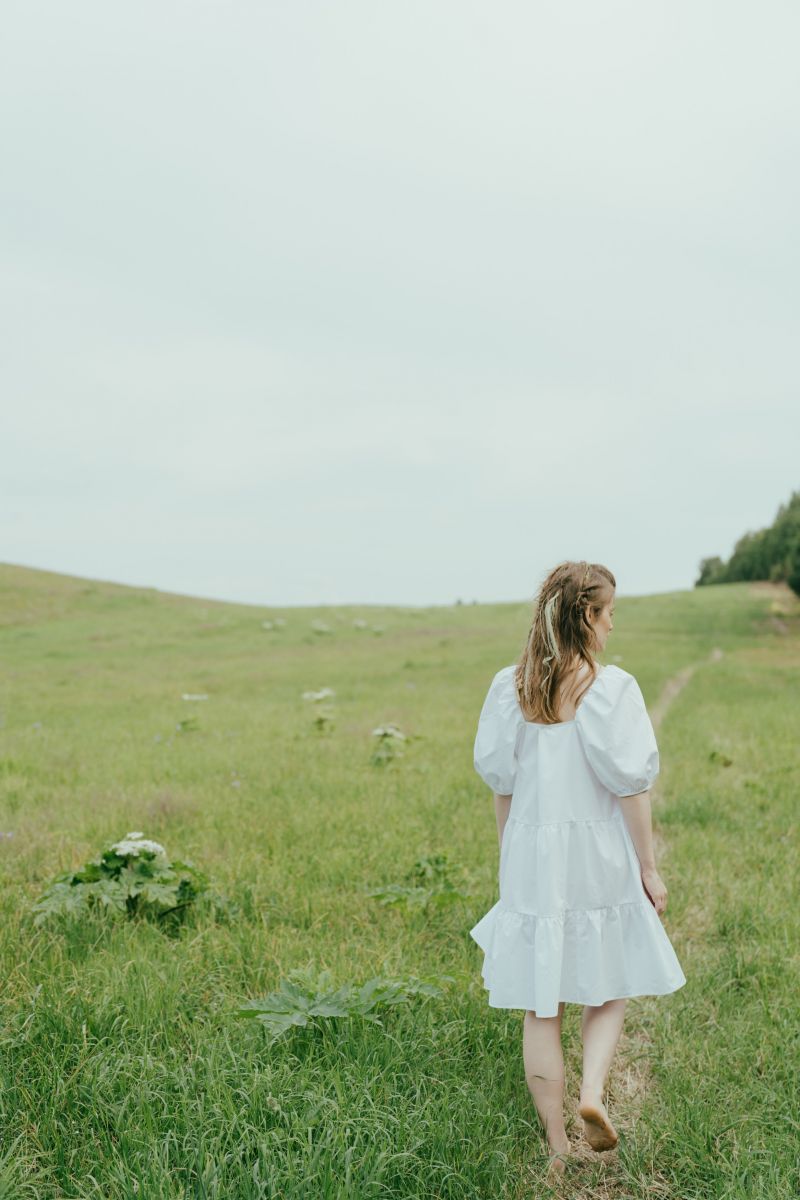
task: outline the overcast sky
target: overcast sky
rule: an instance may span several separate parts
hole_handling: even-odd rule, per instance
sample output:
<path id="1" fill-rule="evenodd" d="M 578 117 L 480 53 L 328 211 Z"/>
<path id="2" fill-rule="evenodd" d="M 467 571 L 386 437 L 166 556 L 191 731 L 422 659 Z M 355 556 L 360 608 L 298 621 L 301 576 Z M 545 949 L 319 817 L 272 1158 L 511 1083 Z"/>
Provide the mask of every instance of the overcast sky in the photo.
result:
<path id="1" fill-rule="evenodd" d="M 2 561 L 204 596 L 275 605 L 526 600 L 556 561 L 584 557 L 609 565 L 621 596 L 692 587 L 701 557 L 729 554 L 741 533 L 767 525 L 799 483 L 798 313 L 800 177 L 800 7 L 794 2 L 548 3 L 328 0 L 323 3 L 6 0 L 0 49 L 0 216 Z"/>

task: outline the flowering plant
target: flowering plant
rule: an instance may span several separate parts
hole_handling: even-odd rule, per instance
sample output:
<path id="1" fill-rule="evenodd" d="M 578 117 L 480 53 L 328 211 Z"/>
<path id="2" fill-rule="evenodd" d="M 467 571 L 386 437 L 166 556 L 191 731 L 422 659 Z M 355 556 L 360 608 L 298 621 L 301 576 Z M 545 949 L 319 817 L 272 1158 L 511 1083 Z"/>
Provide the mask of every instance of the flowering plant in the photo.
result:
<path id="1" fill-rule="evenodd" d="M 132 832 L 105 849 L 100 856 L 76 871 L 69 871 L 58 875 L 33 906 L 34 923 L 38 925 L 55 915 L 79 916 L 99 908 L 123 913 L 162 916 L 183 910 L 209 888 L 206 877 L 189 862 L 168 859 L 165 849 L 160 843 L 145 838 L 141 832 Z"/>

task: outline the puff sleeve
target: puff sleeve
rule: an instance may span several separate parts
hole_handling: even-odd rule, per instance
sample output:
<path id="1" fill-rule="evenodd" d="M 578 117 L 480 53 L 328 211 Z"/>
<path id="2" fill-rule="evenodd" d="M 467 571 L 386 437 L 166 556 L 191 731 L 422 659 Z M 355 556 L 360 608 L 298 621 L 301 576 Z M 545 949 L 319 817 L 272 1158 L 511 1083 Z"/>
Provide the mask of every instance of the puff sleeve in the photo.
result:
<path id="1" fill-rule="evenodd" d="M 613 665 L 608 665 L 580 703 L 575 718 L 581 743 L 590 765 L 601 782 L 609 791 L 618 796 L 634 795 L 651 787 L 660 770 L 659 754 L 652 724 L 638 683 L 633 675 Z"/>
<path id="2" fill-rule="evenodd" d="M 517 700 L 514 682 L 515 664 L 501 669 L 494 677 L 490 686 L 480 714 L 474 746 L 474 768 L 484 782 L 497 794 L 508 795 L 513 793 L 517 766 L 516 751 L 518 735 L 524 726 L 524 719 Z"/>

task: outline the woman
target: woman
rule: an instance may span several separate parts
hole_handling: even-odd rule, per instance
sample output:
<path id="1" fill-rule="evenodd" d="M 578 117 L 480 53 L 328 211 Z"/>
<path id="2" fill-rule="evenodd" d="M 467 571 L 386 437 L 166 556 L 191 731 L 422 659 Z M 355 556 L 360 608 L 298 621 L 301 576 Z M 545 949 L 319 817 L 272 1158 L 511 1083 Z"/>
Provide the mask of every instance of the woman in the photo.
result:
<path id="1" fill-rule="evenodd" d="M 555 567 L 539 590 L 533 622 L 520 662 L 501 669 L 493 679 L 480 715 L 474 750 L 474 768 L 494 793 L 500 845 L 499 900 L 469 932 L 484 952 L 482 973 L 490 1007 L 524 1008 L 523 1055 L 526 1078 L 551 1150 L 551 1174 L 562 1172 L 570 1148 L 563 1115 L 564 1067 L 560 1033 L 564 1003 L 582 1004 L 583 1072 L 579 1105 L 586 1138 L 596 1152 L 612 1148 L 619 1140 L 602 1100 L 605 1081 L 621 1031 L 627 997 L 671 993 L 687 982 L 660 918 L 666 906 L 666 889 L 654 861 L 649 790 L 659 772 L 659 756 L 653 729 L 636 678 L 616 665 L 599 666 L 593 655 L 604 650 L 613 625 L 616 581 L 605 565 L 566 561 Z"/>

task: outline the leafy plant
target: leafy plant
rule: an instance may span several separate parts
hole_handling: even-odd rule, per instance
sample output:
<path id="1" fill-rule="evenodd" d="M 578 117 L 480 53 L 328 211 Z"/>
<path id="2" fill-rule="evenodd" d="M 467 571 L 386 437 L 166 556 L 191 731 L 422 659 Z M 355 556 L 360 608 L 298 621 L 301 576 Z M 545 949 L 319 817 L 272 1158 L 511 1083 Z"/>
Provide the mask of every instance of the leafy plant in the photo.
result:
<path id="1" fill-rule="evenodd" d="M 372 730 L 372 736 L 378 738 L 378 744 L 372 756 L 371 761 L 373 765 L 383 766 L 404 754 L 399 744 L 409 739 L 394 723 L 389 723 Z"/>
<path id="2" fill-rule="evenodd" d="M 335 718 L 333 710 L 329 707 L 324 708 L 319 708 L 316 713 L 313 724 L 316 730 L 321 733 L 329 732 L 332 729 Z"/>
<path id="3" fill-rule="evenodd" d="M 303 692 L 303 698 L 314 702 L 315 706 L 314 728 L 321 733 L 329 732 L 333 725 L 335 718 L 334 708 L 329 704 L 319 703 L 336 696 L 335 691 L 329 687 L 324 687 L 316 692 L 312 690 Z"/>
<path id="4" fill-rule="evenodd" d="M 430 905 L 442 905 L 451 903 L 459 899 L 468 898 L 468 894 L 456 886 L 451 877 L 452 867 L 448 862 L 446 853 L 418 859 L 404 877 L 404 882 L 391 884 L 369 890 L 368 895 L 378 898 L 383 905 L 396 904 L 404 904 L 408 907 L 419 907 L 426 908 Z"/>
<path id="5" fill-rule="evenodd" d="M 144 838 L 142 832 L 133 832 L 105 849 L 98 858 L 91 861 L 78 870 L 59 874 L 32 907 L 36 926 L 56 915 L 79 916 L 98 909 L 127 914 L 161 917 L 182 911 L 200 896 L 208 892 L 207 877 L 189 862 L 168 859 L 165 849 L 158 843 Z"/>
<path id="6" fill-rule="evenodd" d="M 306 968 L 298 968 L 280 982 L 278 989 L 265 997 L 246 1002 L 233 1013 L 234 1017 L 255 1019 L 268 1030 L 270 1045 L 294 1027 L 318 1023 L 318 1018 L 359 1017 L 382 1025 L 376 1010 L 406 1002 L 414 995 L 435 996 L 442 994 L 441 983 L 454 981 L 448 976 L 441 976 L 438 981 L 420 979 L 413 977 L 404 980 L 375 977 L 360 985 L 346 984 L 336 988 L 333 984 L 330 971 L 326 969 L 316 974 Z"/>

